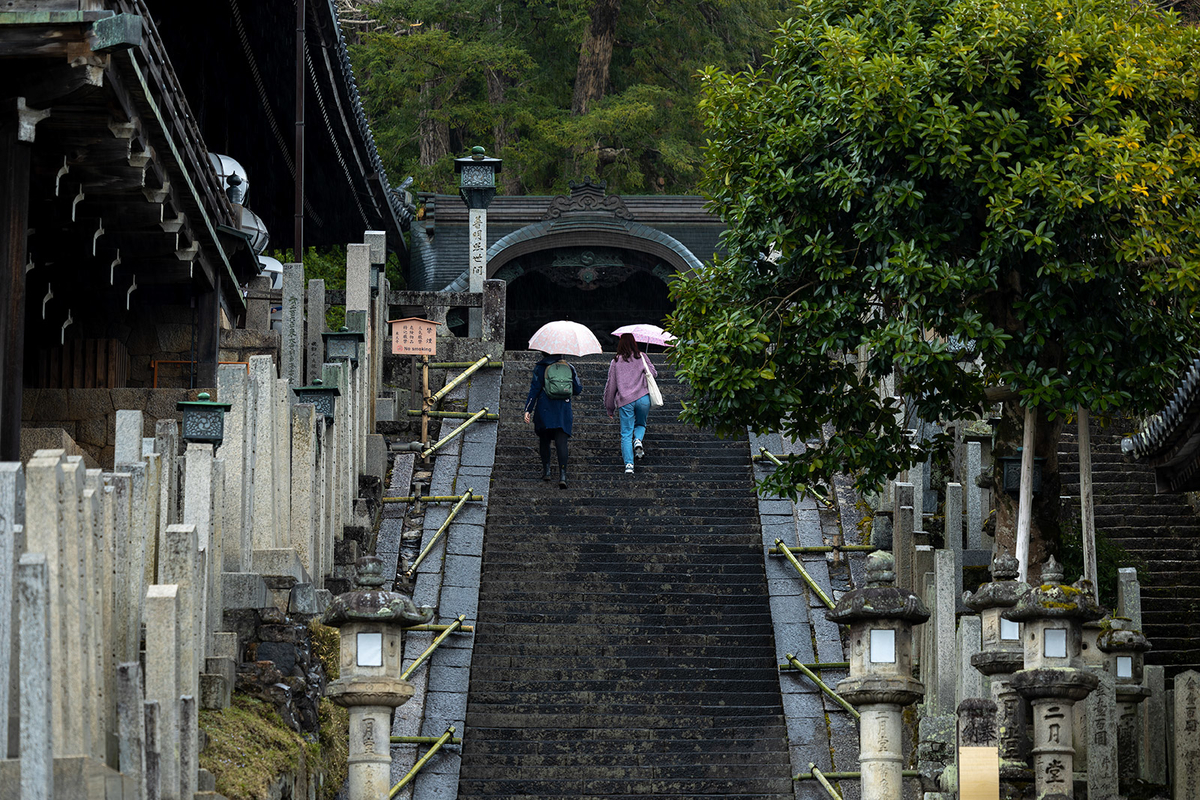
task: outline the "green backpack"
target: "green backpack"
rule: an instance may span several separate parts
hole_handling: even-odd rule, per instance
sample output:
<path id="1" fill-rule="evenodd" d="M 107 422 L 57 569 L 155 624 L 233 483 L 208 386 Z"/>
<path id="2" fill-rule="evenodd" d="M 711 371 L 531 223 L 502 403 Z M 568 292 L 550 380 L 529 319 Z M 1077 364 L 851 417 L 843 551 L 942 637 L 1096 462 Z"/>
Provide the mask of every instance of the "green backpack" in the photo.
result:
<path id="1" fill-rule="evenodd" d="M 573 371 L 570 365 L 562 360 L 546 366 L 543 383 L 544 392 L 549 399 L 556 400 L 564 400 L 570 398 L 573 393 Z"/>

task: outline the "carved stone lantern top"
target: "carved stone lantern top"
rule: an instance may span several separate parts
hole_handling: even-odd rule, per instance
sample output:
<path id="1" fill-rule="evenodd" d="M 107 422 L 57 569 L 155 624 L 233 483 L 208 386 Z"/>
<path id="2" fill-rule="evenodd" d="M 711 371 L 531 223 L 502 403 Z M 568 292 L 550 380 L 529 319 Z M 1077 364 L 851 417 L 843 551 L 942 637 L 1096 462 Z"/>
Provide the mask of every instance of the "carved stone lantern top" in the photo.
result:
<path id="1" fill-rule="evenodd" d="M 380 558 L 373 556 L 365 556 L 356 561 L 358 589 L 334 597 L 322 620 L 323 624 L 334 627 L 356 622 L 371 622 L 397 625 L 404 628 L 431 622 L 435 611 L 428 607 L 417 607 L 409 596 L 380 588 L 385 581 Z"/>
<path id="2" fill-rule="evenodd" d="M 1005 618 L 1015 621 L 1047 620 L 1051 619 L 1084 621 L 1097 620 L 1105 616 L 1106 610 L 1093 599 L 1090 581 L 1081 581 L 1074 585 L 1064 585 L 1062 566 L 1051 556 L 1042 569 L 1043 585 L 1031 588 L 1014 607 L 1004 613 Z"/>

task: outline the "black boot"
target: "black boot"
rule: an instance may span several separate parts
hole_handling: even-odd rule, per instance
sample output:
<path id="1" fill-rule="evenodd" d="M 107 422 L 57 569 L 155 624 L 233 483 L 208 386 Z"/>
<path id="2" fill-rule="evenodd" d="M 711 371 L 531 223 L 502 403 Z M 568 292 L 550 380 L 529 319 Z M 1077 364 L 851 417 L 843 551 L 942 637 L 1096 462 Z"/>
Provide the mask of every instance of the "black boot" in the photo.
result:
<path id="1" fill-rule="evenodd" d="M 551 466 L 547 461 L 543 466 L 542 480 L 547 481 L 551 481 Z"/>
<path id="2" fill-rule="evenodd" d="M 559 489 L 567 489 L 567 472 L 565 466 L 560 466 L 559 473 Z"/>

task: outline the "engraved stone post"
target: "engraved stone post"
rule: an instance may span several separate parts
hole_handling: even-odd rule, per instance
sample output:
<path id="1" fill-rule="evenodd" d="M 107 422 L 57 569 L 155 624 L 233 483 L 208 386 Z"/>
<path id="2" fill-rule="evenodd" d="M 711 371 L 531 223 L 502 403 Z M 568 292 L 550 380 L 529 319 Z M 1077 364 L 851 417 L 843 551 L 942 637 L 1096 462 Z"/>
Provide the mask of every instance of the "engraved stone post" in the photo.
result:
<path id="1" fill-rule="evenodd" d="M 1164 666 L 1144 666 L 1144 684 L 1149 691 L 1149 695 L 1141 707 L 1141 723 L 1139 773 L 1143 780 L 1158 785 L 1167 784 L 1167 710 Z"/>
<path id="2" fill-rule="evenodd" d="M 1088 745 L 1087 752 L 1087 782 L 1089 798 L 1118 798 L 1118 724 L 1114 677 L 1102 669 L 1094 672 L 1099 680 L 1098 688 L 1085 700 Z"/>
<path id="3" fill-rule="evenodd" d="M 275 446 L 274 401 L 275 368 L 271 355 L 250 356 L 250 380 L 253 386 L 254 418 L 253 447 L 252 549 L 271 549 L 277 547 L 275 526 L 276 500 Z"/>
<path id="4" fill-rule="evenodd" d="M 983 674 L 972 665 L 972 658 L 981 651 L 982 622 L 979 617 L 971 615 L 963 615 L 959 620 L 957 635 L 958 673 L 958 683 L 956 691 L 956 701 L 960 705 L 965 699 L 990 697 L 986 688 Z"/>
<path id="5" fill-rule="evenodd" d="M 145 784 L 145 750 L 146 740 L 144 702 L 140 665 L 136 662 L 119 665 L 117 671 L 119 730 L 119 770 L 134 781 L 140 795 L 144 796 Z"/>
<path id="6" fill-rule="evenodd" d="M 281 378 L 274 381 L 274 406 L 273 419 L 275 430 L 273 468 L 276 474 L 274 479 L 275 493 L 274 535 L 275 547 L 283 547 L 287 539 L 285 528 L 290 521 L 288 512 L 289 496 L 291 487 L 290 460 L 291 437 L 290 430 L 291 417 L 290 410 L 292 393 L 287 380 Z"/>
<path id="7" fill-rule="evenodd" d="M 1175 744 L 1174 761 L 1175 787 L 1174 800 L 1200 800 L 1200 672 L 1190 670 L 1179 674 L 1175 678 L 1174 740 Z"/>
<path id="8" fill-rule="evenodd" d="M 51 616 L 50 559 L 44 553 L 30 552 L 21 556 L 17 569 L 17 602 L 19 610 L 20 698 L 19 746 L 21 767 L 20 796 L 21 800 L 51 800 L 54 795 L 53 773 L 52 698 L 53 687 L 51 665 L 54 636 Z M 40 465 L 39 470 L 46 470 L 48 465 Z"/>
<path id="9" fill-rule="evenodd" d="M 1131 621 L 1133 630 L 1142 630 L 1141 594 L 1136 568 L 1118 568 L 1118 615 Z"/>
<path id="10" fill-rule="evenodd" d="M 945 511 L 945 537 L 946 547 L 955 554 L 955 598 L 961 598 L 963 591 L 963 547 L 962 510 L 963 496 L 962 485 L 957 483 L 948 483 L 946 488 Z"/>
<path id="11" fill-rule="evenodd" d="M 158 702 L 157 742 L 159 755 L 158 772 L 161 783 L 160 797 L 164 800 L 179 800 L 180 775 L 179 766 L 179 727 L 178 700 L 180 695 L 179 658 L 186 646 L 181 646 L 179 631 L 178 587 L 174 585 L 153 585 L 148 588 L 146 602 L 146 699 Z"/>
<path id="12" fill-rule="evenodd" d="M 317 441 L 317 426 L 325 424 L 323 416 L 318 418 L 313 405 L 305 403 L 292 407 L 292 482 L 289 531 L 290 545 L 294 547 L 304 568 L 310 575 L 315 576 L 320 565 L 316 552 L 318 523 L 317 480 L 316 473 Z"/>
<path id="13" fill-rule="evenodd" d="M 304 268 L 302 263 L 284 264 L 283 273 L 282 298 L 281 369 L 283 377 L 289 380 L 292 386 L 305 386 L 304 375 L 305 324 L 304 315 Z"/>
<path id="14" fill-rule="evenodd" d="M 311 384 L 315 378 L 321 378 L 324 359 L 324 346 L 321 334 L 326 329 L 325 310 L 325 283 L 323 279 L 308 280 L 306 327 L 306 381 Z"/>
<path id="15" fill-rule="evenodd" d="M 144 420 L 144 413 L 140 410 L 117 410 L 115 426 L 115 445 L 114 462 L 118 464 L 129 463 L 134 463 L 142 459 L 142 444 Z"/>
<path id="16" fill-rule="evenodd" d="M 966 509 L 967 543 L 968 549 L 983 549 L 982 518 L 982 495 L 978 480 L 982 472 L 981 457 L 981 444 L 977 442 L 967 442 L 966 473 Z"/>
<path id="17" fill-rule="evenodd" d="M 370 245 L 361 243 L 352 243 L 347 245 L 346 306 L 347 312 L 355 310 L 367 312 L 370 307 Z"/>
<path id="18" fill-rule="evenodd" d="M 996 800 L 1000 795 L 998 742 L 996 719 L 996 705 L 992 700 L 970 696 L 957 706 L 958 720 L 958 776 L 959 800 Z"/>
<path id="19" fill-rule="evenodd" d="M 13 604 L 13 589 L 16 578 L 16 562 L 19 555 L 16 545 L 17 528 L 24 525 L 25 487 L 25 477 L 20 462 L 0 462 L 0 757 L 5 757 L 8 752 L 10 705 L 10 680 L 17 678 L 17 670 L 11 670 L 12 660 L 17 654 L 12 652 L 12 644 L 17 638 L 11 626 L 14 619 Z M 12 707 L 17 708 L 16 697 L 12 697 Z"/>
<path id="20" fill-rule="evenodd" d="M 952 656 L 956 651 L 956 606 L 959 595 L 955 591 L 955 563 L 954 552 L 947 550 L 936 550 L 935 555 L 935 601 L 934 624 L 935 657 L 939 662 L 935 673 L 936 681 L 934 704 L 938 714 L 953 715 L 956 707 L 956 684 L 957 670 Z"/>
<path id="21" fill-rule="evenodd" d="M 245 523 L 247 499 L 250 486 L 250 473 L 246 461 L 248 390 L 246 370 L 240 363 L 218 366 L 218 401 L 232 404 L 225 416 L 225 435 L 221 448 L 221 455 L 225 462 L 225 488 L 220 512 L 224 535 L 222 569 L 228 572 L 245 572 L 250 569 L 251 547 Z"/>

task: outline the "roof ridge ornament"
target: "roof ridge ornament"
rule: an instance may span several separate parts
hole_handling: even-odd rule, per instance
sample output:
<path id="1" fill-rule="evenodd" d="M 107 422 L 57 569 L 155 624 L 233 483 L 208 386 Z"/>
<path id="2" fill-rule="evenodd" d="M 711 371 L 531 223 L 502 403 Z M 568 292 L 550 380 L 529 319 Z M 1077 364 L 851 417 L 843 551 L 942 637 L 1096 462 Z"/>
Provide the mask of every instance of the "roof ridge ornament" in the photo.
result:
<path id="1" fill-rule="evenodd" d="M 620 195 L 606 195 L 606 181 L 594 181 L 590 176 L 581 182 L 571 181 L 569 184 L 570 194 L 555 196 L 541 219 L 548 220 L 559 218 L 565 213 L 580 212 L 606 212 L 621 220 L 632 220 L 633 217 Z"/>

